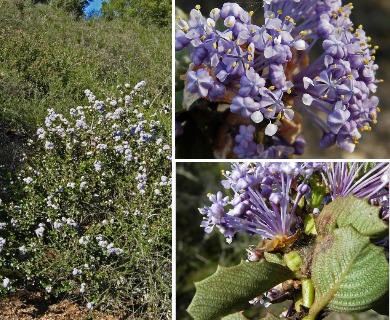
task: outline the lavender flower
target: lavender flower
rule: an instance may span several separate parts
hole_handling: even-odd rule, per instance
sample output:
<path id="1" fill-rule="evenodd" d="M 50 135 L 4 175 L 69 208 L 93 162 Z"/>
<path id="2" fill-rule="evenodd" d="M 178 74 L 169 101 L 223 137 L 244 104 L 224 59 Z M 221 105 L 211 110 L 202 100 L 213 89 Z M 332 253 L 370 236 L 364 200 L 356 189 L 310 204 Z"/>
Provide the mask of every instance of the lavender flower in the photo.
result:
<path id="1" fill-rule="evenodd" d="M 188 82 L 187 89 L 188 91 L 193 93 L 197 93 L 203 97 L 207 96 L 209 91 L 213 86 L 213 79 L 205 69 L 200 69 L 195 72 L 196 71 L 190 71 L 188 74 Z"/>
<path id="2" fill-rule="evenodd" d="M 222 196 L 221 192 L 208 196 L 213 205 L 199 209 L 200 213 L 205 216 L 201 226 L 205 228 L 205 232 L 211 232 L 215 225 L 227 239 L 227 243 L 231 242 L 234 234 L 245 231 L 250 234 L 256 234 L 269 239 L 282 236 L 291 236 L 295 231 L 295 225 L 297 218 L 295 211 L 300 198 L 309 192 L 308 187 L 299 187 L 296 198 L 292 199 L 290 195 L 290 190 L 294 181 L 296 182 L 298 176 L 302 178 L 301 186 L 305 186 L 305 182 L 313 170 L 305 164 L 295 163 L 248 163 L 240 164 L 234 163 L 232 167 L 232 171 L 224 173 L 227 180 L 222 181 L 223 186 L 232 190 L 235 195 L 231 198 Z M 232 206 L 231 210 L 226 208 Z"/>

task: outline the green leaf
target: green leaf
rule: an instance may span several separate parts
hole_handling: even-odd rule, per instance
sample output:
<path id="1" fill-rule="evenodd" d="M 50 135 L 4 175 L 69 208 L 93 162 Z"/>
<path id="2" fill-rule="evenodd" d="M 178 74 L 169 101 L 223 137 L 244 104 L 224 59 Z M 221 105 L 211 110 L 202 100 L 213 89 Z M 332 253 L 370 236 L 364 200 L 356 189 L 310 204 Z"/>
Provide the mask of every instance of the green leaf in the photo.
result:
<path id="1" fill-rule="evenodd" d="M 264 252 L 264 258 L 269 262 L 276 263 L 285 266 L 287 266 L 285 261 L 280 253 L 274 253 Z"/>
<path id="2" fill-rule="evenodd" d="M 389 281 L 389 267 L 383 249 L 372 244 L 367 236 L 364 236 L 358 232 L 351 226 L 347 226 L 336 230 L 321 239 L 317 244 L 313 255 L 312 274 L 312 279 L 315 291 L 315 301 L 311 308 L 307 319 L 315 319 L 315 316 L 326 306 L 334 311 L 341 312 L 357 312 L 367 310 L 374 306 L 381 297 L 388 291 Z"/>
<path id="3" fill-rule="evenodd" d="M 326 187 L 324 186 L 317 186 L 311 190 L 313 190 L 313 191 L 311 195 L 310 207 L 313 208 L 318 208 L 321 204 L 324 197 L 326 193 Z"/>
<path id="4" fill-rule="evenodd" d="M 337 198 L 333 201 L 324 207 L 316 221 L 316 228 L 320 235 L 325 235 L 329 233 L 337 227 L 341 228 L 348 225 L 352 225 L 357 231 L 363 235 L 370 236 L 379 236 L 387 234 L 388 227 L 384 221 L 380 219 L 379 214 L 380 208 L 369 204 L 367 200 L 357 198 L 352 195 L 344 198 Z"/>
<path id="5" fill-rule="evenodd" d="M 248 318 L 247 318 L 243 315 L 243 311 L 238 312 L 233 314 L 231 314 L 222 318 L 222 320 L 248 320 Z"/>
<path id="6" fill-rule="evenodd" d="M 304 231 L 307 235 L 312 234 L 316 235 L 317 233 L 317 231 L 315 225 L 315 219 L 314 214 L 306 214 L 304 217 Z"/>
<path id="7" fill-rule="evenodd" d="M 310 308 L 312 305 L 314 301 L 314 290 L 313 283 L 311 279 L 301 279 L 302 287 L 302 305 L 305 307 Z"/>
<path id="8" fill-rule="evenodd" d="M 282 282 L 294 277 L 294 273 L 287 268 L 278 264 L 272 263 L 263 260 L 259 262 L 246 262 L 242 261 L 239 265 L 227 268 L 219 266 L 215 273 L 202 281 L 195 283 L 196 289 L 196 293 L 187 311 L 197 320 L 218 319 L 223 316 L 229 314 L 233 309 L 238 307 Z"/>

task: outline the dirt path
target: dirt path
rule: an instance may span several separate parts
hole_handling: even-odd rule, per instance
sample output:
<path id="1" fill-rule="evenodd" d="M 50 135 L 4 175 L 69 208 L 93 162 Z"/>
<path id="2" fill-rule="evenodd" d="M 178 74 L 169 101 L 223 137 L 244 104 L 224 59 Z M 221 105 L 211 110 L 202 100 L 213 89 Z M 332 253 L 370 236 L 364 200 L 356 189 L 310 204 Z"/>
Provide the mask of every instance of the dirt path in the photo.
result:
<path id="1" fill-rule="evenodd" d="M 0 319 L 5 320 L 28 320 L 32 319 L 51 320 L 62 320 L 66 319 L 81 320 L 86 320 L 93 319 L 102 320 L 133 319 L 119 315 L 115 316 L 96 311 L 90 311 L 70 300 L 65 300 L 52 304 L 50 304 L 38 295 L 29 293 L 21 292 L 10 297 L 0 300 Z"/>

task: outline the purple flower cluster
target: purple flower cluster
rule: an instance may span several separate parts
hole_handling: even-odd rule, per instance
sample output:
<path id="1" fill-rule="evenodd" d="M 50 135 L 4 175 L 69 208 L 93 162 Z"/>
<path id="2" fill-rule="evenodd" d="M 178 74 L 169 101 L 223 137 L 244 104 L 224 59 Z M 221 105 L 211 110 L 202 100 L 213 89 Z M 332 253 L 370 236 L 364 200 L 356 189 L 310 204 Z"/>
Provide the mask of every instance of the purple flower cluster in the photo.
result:
<path id="1" fill-rule="evenodd" d="M 378 81 L 375 77 L 377 67 L 374 55 L 377 47 L 370 45 L 371 40 L 360 25 L 355 30 L 349 17 L 353 8 L 351 4 L 343 6 L 341 0 L 270 0 L 264 2 L 264 24 L 260 26 L 252 23 L 253 12 L 247 12 L 235 3 L 225 3 L 221 9 L 216 8 L 211 11 L 208 18 L 203 17 L 198 6 L 191 11 L 189 21 L 179 20 L 175 46 L 176 50 L 190 49 L 193 64 L 187 73 L 186 90 L 210 101 L 229 101 L 231 111 L 251 120 L 254 126 L 265 128 L 265 136 L 277 136 L 282 120 L 292 121 L 297 110 L 309 117 L 322 130 L 323 136 L 319 143 L 322 148 L 336 144 L 341 148 L 352 153 L 362 132 L 371 130 L 370 123 L 376 123 L 378 108 L 378 98 L 370 95 L 376 91 Z M 272 141 L 271 146 L 283 145 L 285 151 L 264 153 L 264 146 L 255 146 L 254 132 L 248 133 L 244 145 L 241 138 L 236 139 L 237 148 L 236 152 L 239 157 L 284 157 L 300 151 L 291 146 L 289 151 L 286 142 Z M 322 46 L 322 53 L 308 64 L 308 54 L 316 43 Z M 225 30 L 221 31 L 216 28 L 219 18 L 224 22 Z M 244 153 L 239 151 L 249 146 L 260 150 Z M 302 137 L 299 148 L 302 148 Z"/>
<path id="2" fill-rule="evenodd" d="M 298 222 L 298 218 L 295 214 L 296 207 L 301 198 L 310 192 L 310 188 L 305 182 L 313 171 L 313 166 L 306 164 L 289 162 L 291 163 L 246 163 L 240 164 L 236 163 L 232 165 L 232 171 L 223 173 L 227 179 L 222 181 L 222 185 L 227 189 L 232 189 L 234 193 L 233 198 L 223 197 L 221 191 L 214 195 L 208 195 L 212 205 L 199 209 L 200 213 L 205 216 L 201 226 L 205 228 L 205 232 L 210 233 L 216 226 L 230 243 L 234 234 L 244 231 L 250 234 L 257 234 L 269 239 L 284 235 L 291 236 L 295 231 L 295 226 Z M 298 183 L 298 178 L 300 178 L 297 194 L 294 200 L 289 192 L 293 184 Z"/>
<path id="3" fill-rule="evenodd" d="M 321 183 L 326 186 L 328 197 L 324 197 L 321 207 L 326 204 L 329 198 L 345 197 L 351 194 L 359 198 L 369 199 L 370 203 L 381 207 L 381 218 L 388 221 L 389 207 L 389 182 L 390 168 L 388 162 L 375 164 L 365 163 L 309 163 L 287 162 L 289 163 L 233 163 L 231 171 L 223 172 L 226 179 L 221 181 L 225 189 L 231 189 L 235 195 L 231 197 L 223 197 L 222 191 L 215 194 L 209 194 L 208 197 L 212 204 L 199 209 L 200 213 L 204 216 L 201 226 L 209 234 L 215 226 L 226 237 L 229 244 L 237 232 L 246 232 L 250 234 L 257 234 L 266 239 L 271 239 L 284 236 L 291 236 L 299 229 L 303 228 L 303 216 L 295 214 L 298 204 L 303 197 L 310 199 L 314 189 L 313 175 L 320 179 Z M 318 213 L 320 208 L 312 208 L 314 214 Z"/>

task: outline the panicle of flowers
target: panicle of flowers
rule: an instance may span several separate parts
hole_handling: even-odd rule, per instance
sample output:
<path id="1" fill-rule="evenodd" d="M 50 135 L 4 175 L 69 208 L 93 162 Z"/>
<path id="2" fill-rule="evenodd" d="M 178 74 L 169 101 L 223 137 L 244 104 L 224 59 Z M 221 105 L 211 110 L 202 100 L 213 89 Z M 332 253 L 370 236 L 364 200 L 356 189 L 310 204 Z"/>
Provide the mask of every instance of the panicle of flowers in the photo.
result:
<path id="1" fill-rule="evenodd" d="M 193 63 L 185 76 L 186 90 L 210 101 L 225 101 L 230 102 L 230 111 L 250 120 L 251 126 L 242 127 L 235 140 L 236 144 L 235 151 L 239 157 L 282 158 L 302 152 L 304 146 L 302 136 L 298 147 L 281 134 L 283 124 L 293 120 L 297 111 L 311 118 L 322 132 L 323 136 L 319 143 L 320 147 L 328 147 L 336 143 L 341 148 L 352 153 L 363 131 L 371 131 L 371 124 L 377 123 L 378 97 L 370 95 L 377 89 L 376 69 L 375 53 L 378 48 L 370 44 L 372 38 L 368 37 L 360 24 L 356 29 L 350 19 L 352 4 L 342 5 L 341 0 L 331 1 L 303 0 L 264 0 L 264 24 L 260 26 L 253 23 L 253 11 L 247 12 L 236 3 L 225 3 L 221 9 L 215 7 L 207 17 L 203 17 L 198 6 L 190 12 L 189 21 L 179 20 L 175 44 L 176 51 L 188 47 L 191 52 L 190 57 Z M 266 146 L 256 142 L 255 127 L 263 130 L 265 135 L 272 137 L 278 136 L 280 140 L 271 140 L 267 146 L 278 147 L 267 153 Z M 321 54 L 309 62 L 309 54 L 316 43 L 323 48 Z M 225 29 L 221 31 L 216 28 L 218 20 L 222 20 Z"/>
<path id="2" fill-rule="evenodd" d="M 310 188 L 305 182 L 313 171 L 313 164 L 297 163 L 236 163 L 232 165 L 232 170 L 224 173 L 226 179 L 221 182 L 226 189 L 230 189 L 235 193 L 232 198 L 222 196 L 222 192 L 207 195 L 213 205 L 199 209 L 200 213 L 205 216 L 201 226 L 205 228 L 205 232 L 211 232 L 215 225 L 227 239 L 230 244 L 235 233 L 244 231 L 250 234 L 258 234 L 264 238 L 271 239 L 277 237 L 293 235 L 296 230 L 295 225 L 298 221 L 295 212 L 297 205 L 301 198 L 310 193 Z M 292 186 L 298 182 L 296 198 L 293 199 L 290 192 Z"/>
<path id="3" fill-rule="evenodd" d="M 388 162 L 376 163 L 359 163 L 305 162 L 301 163 L 295 162 L 281 163 L 233 163 L 230 171 L 222 172 L 226 179 L 221 181 L 224 188 L 232 191 L 234 195 L 230 197 L 224 197 L 222 192 L 207 195 L 212 204 L 199 209 L 200 213 L 204 216 L 201 225 L 206 233 L 210 233 L 215 226 L 226 237 L 229 244 L 237 232 L 246 232 L 250 234 L 258 234 L 264 239 L 271 239 L 291 236 L 304 227 L 304 217 L 301 210 L 297 215 L 298 204 L 305 198 L 308 206 L 305 210 L 315 214 L 330 200 L 351 195 L 366 199 L 372 205 L 379 206 L 382 220 L 388 221 L 389 211 L 389 186 L 390 166 Z M 314 207 L 313 194 L 316 199 L 320 193 L 322 201 Z M 388 246 L 388 237 L 383 243 Z M 256 254 L 249 249 L 249 254 Z M 319 185 L 325 187 L 317 189 Z"/>

